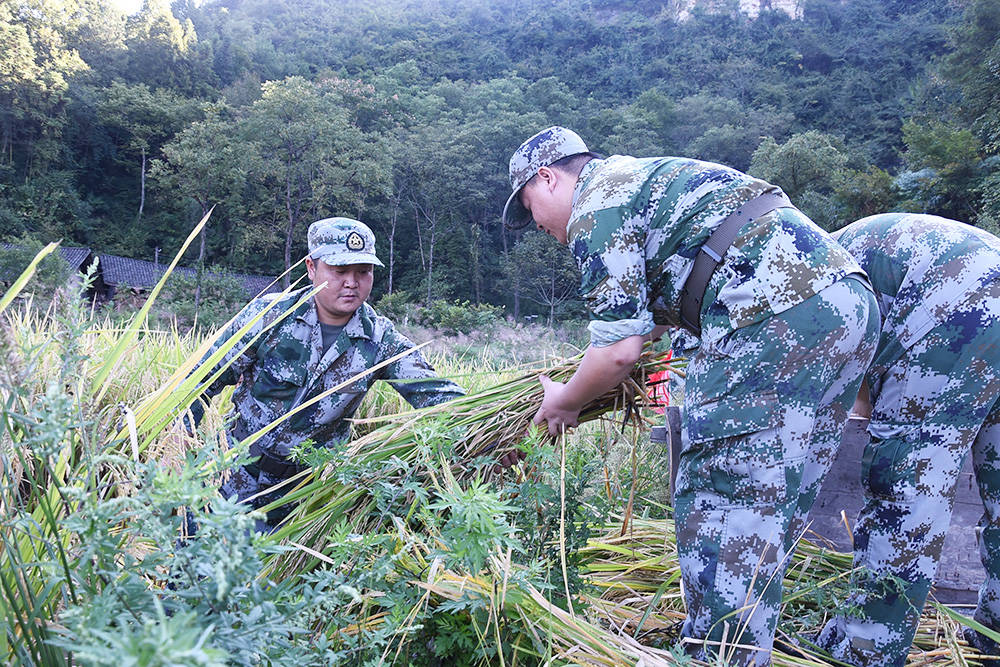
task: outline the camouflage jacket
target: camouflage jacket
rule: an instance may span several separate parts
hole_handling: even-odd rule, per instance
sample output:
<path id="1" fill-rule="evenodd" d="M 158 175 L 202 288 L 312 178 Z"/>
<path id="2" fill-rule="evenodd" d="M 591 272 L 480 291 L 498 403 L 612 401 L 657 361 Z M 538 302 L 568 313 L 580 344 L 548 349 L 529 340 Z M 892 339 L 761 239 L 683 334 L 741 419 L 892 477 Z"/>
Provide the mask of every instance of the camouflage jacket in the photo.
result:
<path id="1" fill-rule="evenodd" d="M 582 273 L 581 292 L 595 318 L 590 325 L 592 344 L 606 345 L 632 335 L 649 333 L 655 323 L 679 326 L 680 295 L 700 247 L 729 214 L 762 193 L 777 190 L 774 186 L 725 166 L 684 158 L 641 158 L 615 155 L 605 160 L 593 160 L 584 167 L 577 184 L 566 237 Z M 701 312 L 702 342 L 716 340 L 733 330 L 755 323 L 800 303 L 846 275 L 861 271 L 855 261 L 822 230 L 794 208 L 783 208 L 755 219 L 743 227 L 709 282 Z"/>
<path id="2" fill-rule="evenodd" d="M 834 236 L 858 261 L 868 274 L 879 304 L 882 328 L 876 355 L 868 374 L 869 380 L 876 381 L 910 347 L 938 324 L 952 311 L 985 284 L 1000 277 L 1000 239 L 980 229 L 944 218 L 922 214 L 888 213 L 861 219 L 836 232 Z"/>
<path id="3" fill-rule="evenodd" d="M 322 354 L 322 336 L 314 303 L 311 297 L 251 345 L 237 344 L 219 364 L 232 360 L 232 364 L 211 384 L 203 395 L 206 400 L 229 385 L 237 385 L 233 397 L 236 418 L 230 432 L 234 438 L 243 439 L 321 393 L 414 346 L 411 341 L 396 331 L 390 320 L 378 315 L 366 302 L 361 306 L 326 353 Z M 417 350 L 398 360 L 352 381 L 347 386 L 285 420 L 258 442 L 262 450 L 279 457 L 286 457 L 290 449 L 309 438 L 319 447 L 350 438 L 349 418 L 355 413 L 367 391 L 377 379 L 388 381 L 413 407 L 424 407 L 450 400 L 463 394 L 459 385 L 438 376 Z M 294 306 L 306 290 L 299 290 L 284 297 L 254 324 L 243 340 L 247 341 Z M 275 296 L 263 296 L 249 303 L 215 345 L 221 344 L 274 301 Z M 197 401 L 192 411 L 196 420 L 200 420 L 203 409 Z"/>

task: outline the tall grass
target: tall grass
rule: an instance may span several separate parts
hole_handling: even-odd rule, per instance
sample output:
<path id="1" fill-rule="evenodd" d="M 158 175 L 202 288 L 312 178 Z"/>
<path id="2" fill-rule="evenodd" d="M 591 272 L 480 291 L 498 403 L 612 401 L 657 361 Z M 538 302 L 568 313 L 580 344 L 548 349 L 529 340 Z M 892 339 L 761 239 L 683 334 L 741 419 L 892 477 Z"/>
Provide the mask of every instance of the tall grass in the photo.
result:
<path id="1" fill-rule="evenodd" d="M 557 378 L 572 374 L 576 362 L 550 359 L 528 368 L 436 356 L 438 370 L 459 380 L 471 392 L 464 400 L 420 411 L 408 411 L 395 393 L 379 387 L 366 398 L 353 441 L 324 452 L 324 464 L 288 485 L 297 507 L 275 535 L 253 536 L 247 510 L 216 497 L 217 478 L 242 452 L 226 450 L 218 403 L 196 437 L 177 429 L 177 420 L 212 378 L 197 362 L 219 341 L 215 361 L 240 341 L 148 329 L 145 309 L 123 325 L 97 319 L 68 294 L 41 312 L 23 296 L 37 262 L 53 249 L 50 245 L 0 299 L 0 655 L 6 663 L 33 665 L 90 664 L 372 664 L 693 664 L 673 648 L 684 611 L 671 517 L 643 472 L 664 464 L 642 440 L 642 372 L 663 364 L 650 353 L 636 377 L 589 408 L 590 425 L 556 442 L 527 425 L 541 397 L 535 376 L 543 368 Z M 849 558 L 803 540 L 786 574 L 781 637 L 809 639 L 844 598 L 851 574 Z M 976 664 L 975 656 L 959 637 L 960 614 L 931 605 L 922 619 L 909 664 Z M 524 465 L 506 471 L 493 468 L 499 454 L 515 446 L 528 452 Z M 181 539 L 184 507 L 200 528 L 197 538 Z M 824 664 L 816 660 L 774 654 L 777 665 Z M 629 466 L 607 471 L 609 449 Z"/>

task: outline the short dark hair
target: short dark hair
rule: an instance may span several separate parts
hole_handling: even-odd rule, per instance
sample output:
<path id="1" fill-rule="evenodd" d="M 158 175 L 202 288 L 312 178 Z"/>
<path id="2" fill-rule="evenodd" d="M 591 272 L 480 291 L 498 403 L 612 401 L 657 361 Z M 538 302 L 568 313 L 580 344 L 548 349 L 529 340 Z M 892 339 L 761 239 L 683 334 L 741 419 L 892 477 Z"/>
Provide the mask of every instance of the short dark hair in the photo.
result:
<path id="1" fill-rule="evenodd" d="M 585 165 L 594 159 L 601 159 L 602 156 L 593 152 L 585 152 L 571 155 L 561 158 L 548 165 L 549 168 L 553 168 L 574 177 L 578 177 Z M 537 178 L 537 172 L 525 183 L 525 187 Z"/>
<path id="2" fill-rule="evenodd" d="M 585 152 L 572 155 L 562 158 L 556 161 L 549 166 L 574 176 L 578 176 L 585 165 L 594 159 L 600 159 L 601 156 L 592 152 Z"/>

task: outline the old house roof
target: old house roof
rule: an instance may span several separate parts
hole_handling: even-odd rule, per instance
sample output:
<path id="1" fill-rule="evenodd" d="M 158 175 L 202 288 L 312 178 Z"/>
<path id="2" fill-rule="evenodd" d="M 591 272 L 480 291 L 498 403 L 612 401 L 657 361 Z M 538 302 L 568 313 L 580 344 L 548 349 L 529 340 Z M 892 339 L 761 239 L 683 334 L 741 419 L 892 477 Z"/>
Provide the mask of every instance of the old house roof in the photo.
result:
<path id="1" fill-rule="evenodd" d="M 101 254 L 99 257 L 105 283 L 117 287 L 130 287 L 144 289 L 152 288 L 159 280 L 165 268 L 164 265 L 151 262 L 107 254 Z M 178 269 L 182 274 L 184 270 L 179 267 Z"/>
<path id="2" fill-rule="evenodd" d="M 69 264 L 70 268 L 75 271 L 81 271 L 86 270 L 89 266 L 83 266 L 84 262 L 94 253 L 90 248 L 82 247 L 68 247 L 60 246 L 58 249 L 61 258 Z"/>
<path id="3" fill-rule="evenodd" d="M 59 246 L 58 251 L 60 256 L 74 272 L 85 272 L 89 267 L 88 257 L 98 257 L 98 279 L 103 281 L 104 285 L 120 288 L 129 288 L 148 290 L 155 286 L 169 265 L 109 254 L 95 254 L 90 248 Z M 231 278 L 238 281 L 249 299 L 263 292 L 267 293 L 280 291 L 280 286 L 272 286 L 273 277 L 263 275 L 229 272 L 219 272 L 207 271 L 207 275 L 218 278 Z M 177 266 L 174 271 L 178 274 L 194 278 L 197 272 L 195 268 Z M 0 248 L 9 249 L 21 247 L 10 243 L 1 243 Z M 6 280 L 17 276 L 0 275 L 0 280 Z"/>
<path id="4" fill-rule="evenodd" d="M 233 273 L 228 275 L 235 278 L 240 281 L 244 289 L 249 296 L 256 296 L 262 293 L 267 293 L 280 292 L 281 288 L 280 283 L 276 283 L 274 277 L 249 274 Z"/>
<path id="5" fill-rule="evenodd" d="M 87 259 L 93 256 L 93 252 L 90 248 L 82 247 L 67 247 L 61 246 L 57 249 L 60 257 L 69 267 L 73 272 L 83 272 L 89 268 L 89 263 L 85 266 Z M 19 271 L 14 271 L 11 267 L 7 267 L 0 275 L 0 280 L 8 281 L 16 278 Z M 25 246 L 5 242 L 0 245 L 4 250 L 26 250 Z"/>
<path id="6" fill-rule="evenodd" d="M 168 265 L 107 254 L 100 254 L 100 262 L 105 283 L 117 287 L 127 287 L 139 289 L 151 289 L 161 278 Z M 269 292 L 281 291 L 279 286 L 268 287 L 274 278 L 267 276 L 238 273 L 222 273 L 208 271 L 207 275 L 214 277 L 226 277 L 236 279 L 243 288 L 248 297 L 253 297 L 265 290 Z M 177 266 L 173 272 L 194 278 L 197 272 L 194 268 Z"/>
<path id="7" fill-rule="evenodd" d="M 79 270 L 84 261 L 94 252 L 90 248 L 82 247 L 73 247 L 59 246 L 57 250 L 61 258 L 74 270 Z M 5 242 L 0 245 L 3 249 L 8 250 L 17 249 L 24 250 L 25 246 Z"/>

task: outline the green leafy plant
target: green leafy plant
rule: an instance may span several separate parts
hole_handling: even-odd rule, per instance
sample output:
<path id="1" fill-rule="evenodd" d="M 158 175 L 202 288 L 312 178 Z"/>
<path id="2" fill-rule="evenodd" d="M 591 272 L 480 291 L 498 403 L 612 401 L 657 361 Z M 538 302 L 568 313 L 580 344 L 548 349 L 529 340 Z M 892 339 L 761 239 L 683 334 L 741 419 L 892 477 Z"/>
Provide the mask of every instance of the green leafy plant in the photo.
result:
<path id="1" fill-rule="evenodd" d="M 248 295 L 238 280 L 233 277 L 205 272 L 199 281 L 197 275 L 173 274 L 160 298 L 156 311 L 157 319 L 166 323 L 175 324 L 184 331 L 197 323 L 207 329 L 214 330 L 223 324 L 248 301 Z M 196 305 L 195 293 L 200 286 L 200 296 Z"/>
<path id="2" fill-rule="evenodd" d="M 439 491 L 437 500 L 427 505 L 427 510 L 446 515 L 441 531 L 443 546 L 442 555 L 449 566 L 459 565 L 473 572 L 478 572 L 484 567 L 487 557 L 495 550 L 511 549 L 518 551 L 523 551 L 515 536 L 515 529 L 506 514 L 519 510 L 517 506 L 502 501 L 498 492 L 480 480 L 476 478 L 464 488 L 453 486 Z"/>
<path id="3" fill-rule="evenodd" d="M 473 304 L 467 301 L 458 301 L 450 302 L 443 300 L 433 300 L 417 313 L 416 317 L 420 323 L 426 326 L 438 328 L 449 334 L 468 333 L 474 330 L 482 330 L 487 329 L 498 320 L 502 312 L 502 307 L 494 306 L 487 304 Z"/>

